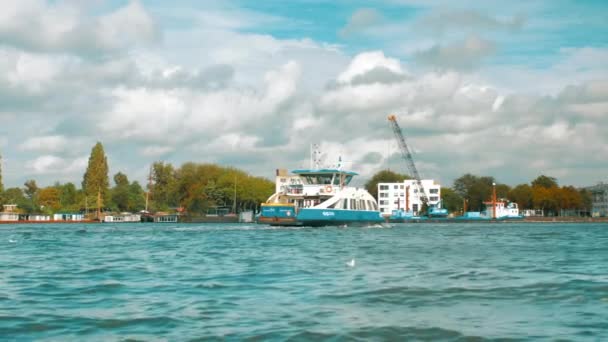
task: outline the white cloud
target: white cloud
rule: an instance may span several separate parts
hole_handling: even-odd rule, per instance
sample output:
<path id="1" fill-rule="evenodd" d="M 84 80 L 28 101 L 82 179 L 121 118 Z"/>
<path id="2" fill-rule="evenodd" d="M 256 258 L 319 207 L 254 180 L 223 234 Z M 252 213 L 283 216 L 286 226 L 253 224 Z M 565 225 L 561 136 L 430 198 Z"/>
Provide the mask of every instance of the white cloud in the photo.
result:
<path id="1" fill-rule="evenodd" d="M 155 22 L 139 1 L 134 0 L 114 12 L 98 17 L 93 17 L 83 12 L 83 8 L 71 2 L 62 2 L 56 3 L 45 0 L 8 0 L 3 3 L 3 9 L 0 13 L 0 39 L 5 44 L 34 51 L 63 52 L 94 56 L 100 53 L 111 52 L 129 48 L 134 45 L 151 43 L 158 39 L 159 31 Z"/>
<path id="2" fill-rule="evenodd" d="M 387 58 L 382 51 L 375 51 L 371 52 L 367 52 L 359 54 L 352 60 L 347 68 L 337 78 L 338 82 L 343 83 L 351 82 L 356 76 L 359 76 L 378 68 L 386 69 L 396 74 L 402 75 L 406 73 L 402 69 L 400 62 L 396 59 L 392 58 Z"/>
<path id="3" fill-rule="evenodd" d="M 82 157 L 70 160 L 52 155 L 42 155 L 33 160 L 27 162 L 25 165 L 33 174 L 72 174 L 82 172 L 85 170 L 88 162 L 88 157 Z"/>
<path id="4" fill-rule="evenodd" d="M 20 145 L 20 149 L 25 151 L 48 152 L 59 152 L 63 151 L 67 146 L 68 148 L 69 141 L 66 137 L 58 135 L 51 136 L 46 136 L 34 137 L 28 138 L 25 142 Z"/>

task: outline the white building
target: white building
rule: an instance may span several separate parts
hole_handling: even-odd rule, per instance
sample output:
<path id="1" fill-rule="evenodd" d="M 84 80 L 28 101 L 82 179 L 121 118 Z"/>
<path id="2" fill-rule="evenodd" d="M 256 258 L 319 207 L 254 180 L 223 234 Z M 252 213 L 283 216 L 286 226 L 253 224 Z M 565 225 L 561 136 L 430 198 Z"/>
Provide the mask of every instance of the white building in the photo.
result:
<path id="1" fill-rule="evenodd" d="M 608 184 L 604 183 L 600 183 L 596 185 L 586 188 L 591 192 L 592 198 L 592 204 L 591 215 L 594 217 L 604 217 L 608 216 Z"/>
<path id="2" fill-rule="evenodd" d="M 0 221 L 18 221 L 19 219 L 19 215 L 16 211 L 17 209 L 17 205 L 15 204 L 9 204 L 7 205 L 3 205 L 3 212 L 0 212 Z"/>
<path id="3" fill-rule="evenodd" d="M 395 210 L 413 211 L 416 215 L 422 206 L 422 201 L 418 192 L 418 188 L 415 184 L 416 180 L 404 180 L 403 182 L 397 183 L 378 183 L 378 203 L 380 210 L 383 215 L 390 215 Z M 427 196 L 429 205 L 437 205 L 441 200 L 441 185 L 432 180 L 421 180 L 422 184 Z"/>

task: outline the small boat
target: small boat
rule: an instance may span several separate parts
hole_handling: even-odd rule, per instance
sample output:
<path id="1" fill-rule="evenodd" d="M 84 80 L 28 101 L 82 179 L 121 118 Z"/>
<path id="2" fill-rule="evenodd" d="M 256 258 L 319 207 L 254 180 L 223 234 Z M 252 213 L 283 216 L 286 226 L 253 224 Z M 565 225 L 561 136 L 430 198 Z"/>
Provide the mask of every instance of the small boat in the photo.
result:
<path id="1" fill-rule="evenodd" d="M 322 168 L 293 170 L 290 175 L 284 170 L 277 170 L 276 191 L 266 202 L 261 205 L 261 210 L 256 219 L 257 223 L 278 226 L 314 226 L 367 225 L 376 224 L 384 222 L 374 197 L 363 188 L 348 186 L 352 179 L 358 174 L 351 171 L 345 171 L 339 168 Z"/>
<path id="2" fill-rule="evenodd" d="M 523 220 L 524 216 L 520 215 L 517 203 L 512 202 L 500 201 L 493 202 L 489 201 L 484 203 L 486 206 L 485 210 L 481 212 L 466 212 L 461 216 L 454 218 L 458 220 L 473 221 L 480 221 L 495 220 L 500 221 Z M 495 210 L 493 210 L 493 206 L 495 206 Z"/>

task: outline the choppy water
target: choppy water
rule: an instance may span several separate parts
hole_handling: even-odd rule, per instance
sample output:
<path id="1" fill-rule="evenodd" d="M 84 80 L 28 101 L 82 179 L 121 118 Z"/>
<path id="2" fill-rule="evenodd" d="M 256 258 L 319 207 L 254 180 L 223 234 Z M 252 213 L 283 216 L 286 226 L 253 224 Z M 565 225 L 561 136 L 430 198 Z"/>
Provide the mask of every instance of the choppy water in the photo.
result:
<path id="1" fill-rule="evenodd" d="M 0 340 L 106 341 L 135 340 L 257 339 L 264 340 L 372 340 L 454 340 L 507 338 L 529 340 L 608 340 L 608 225 L 604 224 L 445 224 L 403 225 L 390 228 L 325 228 L 275 229 L 252 225 L 158 225 L 151 224 L 93 225 L 0 225 Z"/>

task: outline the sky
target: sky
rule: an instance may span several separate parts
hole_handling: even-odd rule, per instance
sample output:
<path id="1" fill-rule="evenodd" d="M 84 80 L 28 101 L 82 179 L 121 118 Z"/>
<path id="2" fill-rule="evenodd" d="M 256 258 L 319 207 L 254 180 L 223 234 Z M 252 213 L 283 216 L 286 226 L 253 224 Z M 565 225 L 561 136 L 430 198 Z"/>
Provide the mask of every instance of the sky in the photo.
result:
<path id="1" fill-rule="evenodd" d="M 422 177 L 435 179 L 446 187 L 464 173 L 494 177 L 499 182 L 513 185 L 529 182 L 541 174 L 555 177 L 561 185 L 589 186 L 608 179 L 608 5 L 606 1 L 548 1 L 298 0 L 224 0 L 218 1 L 162 0 L 4 0 L 0 18 L 0 146 L 4 187 L 22 187 L 26 180 L 35 179 L 40 187 L 68 181 L 80 185 L 92 147 L 99 141 L 104 145 L 111 175 L 120 171 L 143 183 L 151 163 L 161 160 L 178 166 L 187 161 L 232 166 L 272 180 L 276 168 L 294 169 L 309 166 L 311 143 L 320 144 L 324 166 L 335 166 L 340 156 L 346 168 L 359 172 L 361 182 L 383 168 L 407 174 L 386 116 L 396 114 Z"/>

